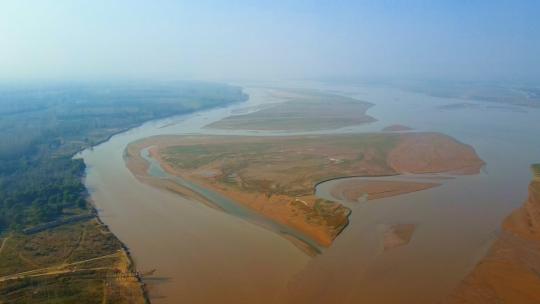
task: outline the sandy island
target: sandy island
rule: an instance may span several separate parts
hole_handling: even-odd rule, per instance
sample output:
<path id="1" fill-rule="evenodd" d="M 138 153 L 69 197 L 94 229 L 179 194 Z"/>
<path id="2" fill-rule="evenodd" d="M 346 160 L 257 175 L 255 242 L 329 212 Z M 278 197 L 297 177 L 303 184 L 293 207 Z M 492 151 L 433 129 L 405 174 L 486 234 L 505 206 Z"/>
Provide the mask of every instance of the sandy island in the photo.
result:
<path id="1" fill-rule="evenodd" d="M 169 180 L 152 177 L 147 172 L 148 165 L 140 154 L 142 149 L 149 147 L 151 155 L 169 174 L 177 176 L 218 193 L 267 217 L 304 233 L 322 246 L 329 246 L 340 232 L 347 226 L 350 210 L 339 203 L 318 198 L 314 193 L 314 186 L 322 181 L 349 176 L 371 176 L 396 175 L 401 173 L 456 172 L 472 173 L 478 172 L 483 163 L 472 147 L 462 144 L 448 136 L 437 133 L 382 134 L 371 134 L 267 137 L 231 136 L 157 136 L 131 143 L 126 150 L 126 159 L 129 169 L 142 181 L 210 203 L 204 197 Z M 418 185 L 407 182 L 369 183 L 362 185 L 361 190 L 380 197 L 390 194 L 394 195 L 419 190 Z M 434 185 L 422 184 L 420 188 L 426 188 Z"/>
<path id="2" fill-rule="evenodd" d="M 368 123 L 375 121 L 373 117 L 369 116 L 366 112 L 373 104 L 347 97 L 314 91 L 300 90 L 286 90 L 274 93 L 286 98 L 285 102 L 266 105 L 257 111 L 245 114 L 233 115 L 216 122 L 209 124 L 206 128 L 237 130 L 275 130 L 290 131 L 323 130 L 334 129 Z"/>

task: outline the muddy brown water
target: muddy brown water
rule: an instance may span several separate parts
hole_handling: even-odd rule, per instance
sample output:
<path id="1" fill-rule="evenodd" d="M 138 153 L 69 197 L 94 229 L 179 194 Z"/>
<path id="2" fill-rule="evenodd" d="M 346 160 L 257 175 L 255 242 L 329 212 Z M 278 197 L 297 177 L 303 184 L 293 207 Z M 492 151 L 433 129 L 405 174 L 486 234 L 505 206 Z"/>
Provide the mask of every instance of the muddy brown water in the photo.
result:
<path id="1" fill-rule="evenodd" d="M 463 109 L 443 110 L 438 106 L 461 102 L 457 100 L 433 97 L 386 87 L 327 86 L 320 84 L 302 84 L 301 87 L 314 87 L 369 101 L 376 105 L 367 112 L 380 121 L 371 124 L 316 133 L 340 133 L 377 131 L 388 125 L 399 123 L 421 131 L 440 131 L 474 147 L 487 164 L 481 174 L 444 180 L 441 186 L 418 192 L 351 205 L 350 224 L 331 246 L 315 257 L 310 257 L 288 240 L 269 228 L 139 182 L 124 165 L 123 154 L 127 143 L 153 135 L 203 133 L 208 134 L 283 135 L 283 132 L 224 131 L 203 129 L 204 125 L 245 109 L 258 109 L 261 104 L 279 102 L 279 98 L 270 95 L 271 89 L 248 88 L 251 99 L 245 103 L 149 123 L 113 137 L 109 141 L 79 154 L 88 165 L 86 184 L 102 219 L 129 248 L 140 271 L 157 269 L 152 277 L 146 278 L 152 303 L 435 303 L 449 293 L 483 255 L 497 234 L 501 220 L 526 199 L 530 164 L 540 160 L 539 110 L 514 111 L 490 107 L 478 101 L 480 107 Z M 387 224 L 416 223 L 416 230 L 409 245 L 382 252 L 382 235 Z M 327 197 L 329 184 L 322 183 L 317 190 L 318 195 Z"/>

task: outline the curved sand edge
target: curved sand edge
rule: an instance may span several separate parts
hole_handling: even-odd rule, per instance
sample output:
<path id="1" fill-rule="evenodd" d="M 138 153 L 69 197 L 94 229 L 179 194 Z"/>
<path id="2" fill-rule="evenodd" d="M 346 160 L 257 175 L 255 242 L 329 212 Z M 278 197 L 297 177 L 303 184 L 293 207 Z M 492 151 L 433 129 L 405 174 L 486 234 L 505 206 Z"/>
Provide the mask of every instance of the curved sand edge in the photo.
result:
<path id="1" fill-rule="evenodd" d="M 522 207 L 516 210 L 503 221 L 501 233 L 484 258 L 480 261 L 466 278 L 461 282 L 450 296 L 446 303 L 518 303 L 522 304 L 533 303 L 540 303 L 540 182 L 535 175 L 529 186 L 529 197 Z M 533 174 L 539 173 L 533 167 Z"/>
<path id="2" fill-rule="evenodd" d="M 172 181 L 167 179 L 150 176 L 147 171 L 149 167 L 147 162 L 140 155 L 141 150 L 155 144 L 153 141 L 146 142 L 139 140 L 128 145 L 125 150 L 124 155 L 124 159 L 126 166 L 137 180 L 148 185 L 175 193 L 187 199 L 191 199 L 204 204 L 212 208 L 220 210 L 221 208 L 205 197 L 190 189 L 182 186 Z M 155 149 L 148 149 L 154 158 L 155 155 Z"/>
<path id="3" fill-rule="evenodd" d="M 126 164 L 129 170 L 142 182 L 162 189 L 171 191 L 214 208 L 221 209 L 221 208 L 202 195 L 167 179 L 153 177 L 146 172 L 148 168 L 146 161 L 140 155 L 141 150 L 149 147 L 150 156 L 159 162 L 164 171 L 172 175 L 179 176 L 206 188 L 210 189 L 276 221 L 302 232 L 323 247 L 329 247 L 335 238 L 348 224 L 349 209 L 338 204 L 343 209 L 345 221 L 334 230 L 328 231 L 302 221 L 288 215 L 288 211 L 277 207 L 275 203 L 286 200 L 291 200 L 291 198 L 281 195 L 275 195 L 269 198 L 264 195 L 247 195 L 241 192 L 217 187 L 213 184 L 202 181 L 198 179 L 194 180 L 170 166 L 160 155 L 159 150 L 168 146 L 167 141 L 163 142 L 161 138 L 152 138 L 148 141 L 143 141 L 128 145 L 126 149 Z M 295 198 L 292 203 L 302 208 L 306 204 L 314 204 L 317 199 L 314 195 Z M 310 248 L 305 244 L 298 245 L 302 242 L 291 236 L 283 235 L 290 240 L 294 239 L 293 243 L 298 247 L 309 255 L 315 255 L 314 248 Z"/>
<path id="4" fill-rule="evenodd" d="M 360 180 L 355 180 L 353 179 L 340 182 L 330 189 L 330 194 L 337 199 L 353 203 L 365 200 L 373 200 L 382 198 L 395 196 L 429 189 L 441 185 L 440 183 L 436 183 L 399 181 L 384 181 L 364 179 Z"/>

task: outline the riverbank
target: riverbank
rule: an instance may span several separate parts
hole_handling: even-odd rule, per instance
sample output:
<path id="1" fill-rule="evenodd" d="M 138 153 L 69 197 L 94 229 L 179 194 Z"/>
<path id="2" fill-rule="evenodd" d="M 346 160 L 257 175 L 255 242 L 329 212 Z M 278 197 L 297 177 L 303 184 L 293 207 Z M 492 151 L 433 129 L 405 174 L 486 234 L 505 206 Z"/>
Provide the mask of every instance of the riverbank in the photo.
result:
<path id="1" fill-rule="evenodd" d="M 532 304 L 540 302 L 540 259 L 540 181 L 537 177 L 538 171 L 538 165 L 532 165 L 533 179 L 529 185 L 529 197 L 523 205 L 506 218 L 502 224 L 502 231 L 488 253 L 476 266 L 457 288 L 453 293 L 448 301 L 450 303 L 513 303 Z"/>
<path id="2" fill-rule="evenodd" d="M 64 302 L 91 302 L 95 299 L 102 298 L 105 302 L 124 303 L 149 303 L 140 275 L 135 271 L 133 261 L 128 250 L 108 229 L 98 218 L 83 222 L 67 224 L 55 227 L 29 235 L 13 233 L 2 245 L 2 259 L 0 263 L 0 301 L 8 303 L 31 302 L 42 303 L 50 300 L 50 295 L 54 294 L 56 300 Z"/>

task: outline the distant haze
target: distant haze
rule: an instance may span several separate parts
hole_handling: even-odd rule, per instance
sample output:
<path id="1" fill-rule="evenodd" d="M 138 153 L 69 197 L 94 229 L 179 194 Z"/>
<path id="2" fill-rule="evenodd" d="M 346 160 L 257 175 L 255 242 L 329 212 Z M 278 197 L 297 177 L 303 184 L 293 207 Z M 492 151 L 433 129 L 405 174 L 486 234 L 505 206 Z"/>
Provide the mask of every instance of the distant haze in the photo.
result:
<path id="1" fill-rule="evenodd" d="M 272 79 L 338 77 L 386 77 L 479 80 L 519 80 L 536 81 L 540 76 L 540 1 L 449 1 L 184 1 L 112 1 L 108 0 L 88 1 L 60 0 L 41 1 L 7 0 L 0 3 L 0 80 L 51 79 L 172 79 L 182 78 L 224 80 L 231 79 Z"/>

